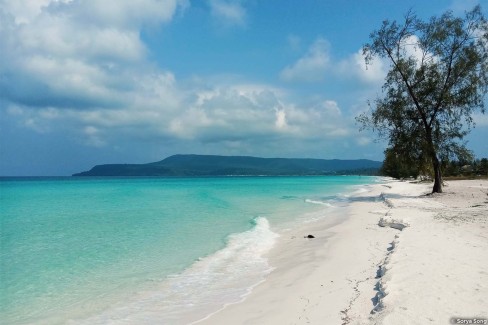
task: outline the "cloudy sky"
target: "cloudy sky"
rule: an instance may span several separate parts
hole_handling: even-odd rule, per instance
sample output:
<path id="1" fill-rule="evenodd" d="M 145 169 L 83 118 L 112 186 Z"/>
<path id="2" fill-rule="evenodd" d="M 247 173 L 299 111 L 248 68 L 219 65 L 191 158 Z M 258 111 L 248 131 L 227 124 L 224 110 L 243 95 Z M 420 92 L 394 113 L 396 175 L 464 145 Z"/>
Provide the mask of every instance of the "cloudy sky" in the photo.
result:
<path id="1" fill-rule="evenodd" d="M 398 20 L 411 8 L 424 18 L 451 10 L 458 15 L 480 3 L 486 16 L 488 0 L 475 1 L 463 0 L 395 1 L 287 0 L 0 0 L 0 175 L 68 175 L 104 163 L 141 163 L 157 161 L 176 153 L 248 155 L 267 157 L 362 158 L 382 160 L 385 143 L 374 142 L 374 135 L 359 131 L 353 117 L 367 109 L 367 101 L 375 98 L 380 92 L 387 65 L 379 60 L 366 69 L 360 48 L 384 19 Z M 488 157 L 488 115 L 476 115 L 477 126 L 468 139 L 468 145 L 478 157 Z"/>

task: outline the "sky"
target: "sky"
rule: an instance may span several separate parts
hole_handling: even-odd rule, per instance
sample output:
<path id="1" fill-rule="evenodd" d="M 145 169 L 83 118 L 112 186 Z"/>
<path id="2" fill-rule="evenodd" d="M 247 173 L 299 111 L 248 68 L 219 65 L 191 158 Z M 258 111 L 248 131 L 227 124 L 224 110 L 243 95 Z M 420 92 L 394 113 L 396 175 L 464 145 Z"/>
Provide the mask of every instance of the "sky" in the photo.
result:
<path id="1" fill-rule="evenodd" d="M 158 161 L 174 154 L 204 154 L 339 159 L 363 159 L 382 160 L 386 142 L 376 141 L 375 133 L 360 131 L 354 117 L 368 109 L 368 102 L 380 95 L 388 65 L 379 59 L 366 68 L 361 51 L 371 32 L 380 27 L 383 20 L 400 20 L 410 8 L 424 20 L 450 10 L 459 16 L 479 3 L 487 16 L 488 0 L 402 0 L 349 0 L 0 0 L 0 176 L 62 176 L 86 170 L 97 164 L 114 163 L 144 163 Z M 488 115 L 475 114 L 476 127 L 466 139 L 477 157 L 488 157 Z"/>

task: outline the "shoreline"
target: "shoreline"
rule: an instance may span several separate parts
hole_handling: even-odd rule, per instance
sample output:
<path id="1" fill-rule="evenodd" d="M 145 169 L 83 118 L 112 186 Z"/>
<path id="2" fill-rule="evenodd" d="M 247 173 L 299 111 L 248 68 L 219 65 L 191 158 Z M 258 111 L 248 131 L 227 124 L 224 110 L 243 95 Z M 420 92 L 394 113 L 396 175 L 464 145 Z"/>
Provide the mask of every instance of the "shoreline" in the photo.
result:
<path id="1" fill-rule="evenodd" d="M 484 180 L 468 181 L 449 181 L 444 194 L 425 196 L 430 190 L 430 184 L 417 184 L 395 181 L 366 185 L 367 192 L 353 194 L 342 218 L 324 218 L 281 233 L 278 242 L 268 255 L 269 263 L 274 269 L 265 280 L 254 287 L 251 293 L 245 296 L 241 302 L 228 305 L 193 324 L 320 324 L 398 324 L 449 323 L 450 317 L 488 317 L 484 308 L 488 303 L 488 268 L 485 264 L 488 257 L 488 233 L 483 225 L 488 226 L 488 181 Z M 456 262 L 468 257 L 473 269 L 471 279 L 457 280 L 464 284 L 464 289 L 451 280 L 463 268 Z M 480 203 L 466 205 L 467 196 L 459 198 L 460 193 L 472 188 L 477 183 L 479 188 L 469 192 L 471 201 Z M 475 250 L 460 245 L 461 241 L 469 239 Z M 454 251 L 448 260 L 443 255 L 443 247 Z M 431 269 L 446 271 L 442 278 L 427 270 Z M 452 245 L 453 233 L 457 234 L 457 245 Z M 452 227 L 464 227 L 466 231 L 460 233 Z M 429 265 L 434 259 L 442 268 Z M 456 299 L 449 298 L 455 286 Z M 439 241 L 437 245 L 428 244 L 434 238 Z M 435 250 L 421 250 L 429 245 Z M 315 238 L 303 238 L 311 233 Z M 450 212 L 449 216 L 442 217 L 444 212 Z M 467 219 L 461 215 L 473 216 Z M 461 303 L 458 299 L 470 302 Z"/>
<path id="2" fill-rule="evenodd" d="M 297 221 L 289 222 L 287 224 L 297 228 L 293 228 L 285 227 L 276 233 L 278 236 L 274 247 L 271 248 L 263 257 L 267 259 L 272 270 L 268 276 L 263 279 L 249 287 L 247 293 L 241 297 L 240 301 L 228 303 L 225 304 L 219 309 L 210 313 L 203 318 L 195 320 L 189 323 L 190 325 L 199 324 L 207 324 L 205 323 L 210 320 L 210 324 L 214 324 L 214 316 L 229 308 L 246 302 L 249 297 L 253 295 L 255 289 L 266 283 L 269 275 L 271 275 L 281 266 L 277 267 L 272 264 L 275 258 L 283 258 L 279 256 L 283 249 L 281 241 L 283 241 L 283 237 L 287 236 L 293 239 L 299 238 L 310 241 L 311 239 L 303 238 L 312 233 L 317 234 L 317 226 L 319 225 L 325 232 L 330 228 L 344 222 L 348 216 L 346 212 L 347 206 L 342 206 L 340 207 L 328 205 L 329 208 L 337 208 L 341 210 L 324 210 L 320 213 L 331 213 L 325 217 L 323 216 L 316 219 L 308 220 L 304 222 L 297 223 Z M 308 234 L 303 236 L 297 236 L 297 229 L 301 229 L 303 230 L 299 233 Z M 323 237 L 322 240 L 327 240 L 327 237 Z M 316 215 L 317 211 L 312 214 Z M 314 241 L 317 237 L 313 239 Z"/>
<path id="3" fill-rule="evenodd" d="M 39 290 L 31 295 L 12 292 L 4 313 L 8 323 L 63 324 L 117 324 L 126 323 L 149 324 L 157 323 L 188 324 L 204 317 L 230 303 L 239 302 L 272 271 L 267 252 L 274 246 L 276 234 L 288 228 L 295 229 L 298 225 L 319 219 L 330 218 L 328 211 L 334 211 L 347 204 L 347 195 L 376 180 L 376 178 L 343 177 L 317 178 L 307 179 L 300 178 L 211 180 L 210 184 L 206 181 L 179 181 L 177 188 L 187 188 L 191 183 L 190 199 L 202 197 L 202 201 L 188 202 L 189 216 L 199 217 L 186 223 L 174 223 L 165 210 L 178 210 L 180 205 L 171 199 L 176 192 L 166 191 L 166 187 L 174 189 L 174 182 L 132 181 L 117 182 L 115 187 L 112 181 L 77 183 L 54 180 L 41 184 L 36 182 L 12 183 L 10 195 L 16 194 L 25 200 L 24 210 L 32 211 L 32 215 L 38 216 L 40 226 L 66 220 L 73 221 L 75 226 L 83 219 L 83 227 L 75 231 L 79 236 L 40 236 L 48 233 L 52 226 L 38 234 L 47 247 L 58 247 L 57 238 L 91 238 L 95 240 L 81 240 L 79 245 L 59 245 L 58 254 L 51 254 L 50 257 L 70 254 L 82 248 L 86 255 L 78 253 L 69 268 L 74 271 L 66 275 L 68 267 L 59 267 L 45 277 L 48 281 L 36 282 L 36 277 L 22 276 L 16 283 L 27 283 Z M 196 243 L 204 244 L 217 243 L 213 248 L 186 260 L 188 266 L 174 263 L 185 260 L 167 253 L 183 251 Z M 91 262 L 103 261 L 97 257 L 103 255 L 104 265 L 92 271 L 77 272 L 77 267 L 84 268 Z M 118 188 L 112 200 L 99 201 L 99 194 L 108 188 Z M 102 248 L 124 247 L 131 248 L 121 255 L 107 255 Z M 48 189 L 36 200 L 28 200 L 30 191 L 37 191 L 40 185 Z M 55 218 L 64 215 L 63 206 L 78 206 L 87 208 L 71 210 L 70 218 Z M 163 229 L 182 226 L 187 232 L 166 232 L 174 237 L 164 236 Z M 37 223 L 33 222 L 22 233 L 31 233 L 36 236 Z M 16 241 L 15 245 L 31 249 L 31 240 Z M 99 218 L 83 218 L 92 215 L 103 214 L 104 227 L 99 227 Z M 192 202 L 214 208 L 207 210 L 193 209 Z M 174 272 L 159 272 L 170 266 L 185 266 Z M 25 249 L 26 254 L 19 257 L 34 261 L 37 255 L 28 255 L 31 250 Z M 61 235 L 78 227 L 57 227 Z M 50 193 L 60 194 L 48 196 L 64 199 L 51 202 L 46 196 Z M 49 270 L 40 264 L 29 263 L 41 271 Z M 43 284 L 56 286 L 56 290 L 48 292 Z M 15 216 L 21 221 L 23 215 L 12 209 Z M 127 193 L 141 194 L 128 198 Z M 152 203 L 140 207 L 140 202 Z M 96 249 L 86 249 L 93 243 Z M 35 297 L 47 297 L 35 301 Z M 32 269 L 28 274 L 37 274 Z M 150 190 L 136 191 L 141 188 Z"/>

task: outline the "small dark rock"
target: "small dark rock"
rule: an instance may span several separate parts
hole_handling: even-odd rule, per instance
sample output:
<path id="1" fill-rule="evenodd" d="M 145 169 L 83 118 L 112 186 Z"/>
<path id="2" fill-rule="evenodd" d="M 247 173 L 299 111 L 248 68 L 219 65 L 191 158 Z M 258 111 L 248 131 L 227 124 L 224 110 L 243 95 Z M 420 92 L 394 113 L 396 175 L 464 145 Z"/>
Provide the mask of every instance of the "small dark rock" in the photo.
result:
<path id="1" fill-rule="evenodd" d="M 309 234 L 308 236 L 305 236 L 305 238 L 315 238 L 315 236 Z"/>

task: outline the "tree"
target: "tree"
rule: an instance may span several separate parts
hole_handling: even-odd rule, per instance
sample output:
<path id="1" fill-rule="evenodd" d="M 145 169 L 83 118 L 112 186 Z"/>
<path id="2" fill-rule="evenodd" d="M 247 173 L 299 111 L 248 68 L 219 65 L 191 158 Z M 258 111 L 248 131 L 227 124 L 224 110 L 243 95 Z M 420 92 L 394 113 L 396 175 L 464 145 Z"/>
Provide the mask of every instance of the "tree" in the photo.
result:
<path id="1" fill-rule="evenodd" d="M 385 150 L 385 158 L 382 166 L 380 172 L 383 175 L 389 176 L 400 179 L 401 178 L 417 177 L 421 168 L 418 164 L 414 163 L 410 160 L 405 160 L 405 157 L 396 153 L 393 149 L 390 148 Z"/>
<path id="2" fill-rule="evenodd" d="M 486 158 L 482 158 L 480 161 L 480 174 L 483 175 L 488 175 L 488 159 Z"/>
<path id="3" fill-rule="evenodd" d="M 450 10 L 439 17 L 433 17 L 427 21 L 422 21 L 411 11 L 406 14 L 403 23 L 384 21 L 380 29 L 373 31 L 370 36 L 370 42 L 363 47 L 366 64 L 370 64 L 375 57 L 387 61 L 390 67 L 383 86 L 383 95 L 375 100 L 370 111 L 357 117 L 358 122 L 365 128 L 369 128 L 378 133 L 380 137 L 389 139 L 389 150 L 407 157 L 406 162 L 416 156 L 428 158 L 434 173 L 434 181 L 433 192 L 442 192 L 441 160 L 466 154 L 467 150 L 462 140 L 473 126 L 472 113 L 478 110 L 484 113 L 484 98 L 488 89 L 488 25 L 479 5 L 467 13 L 464 18 L 456 18 Z"/>

